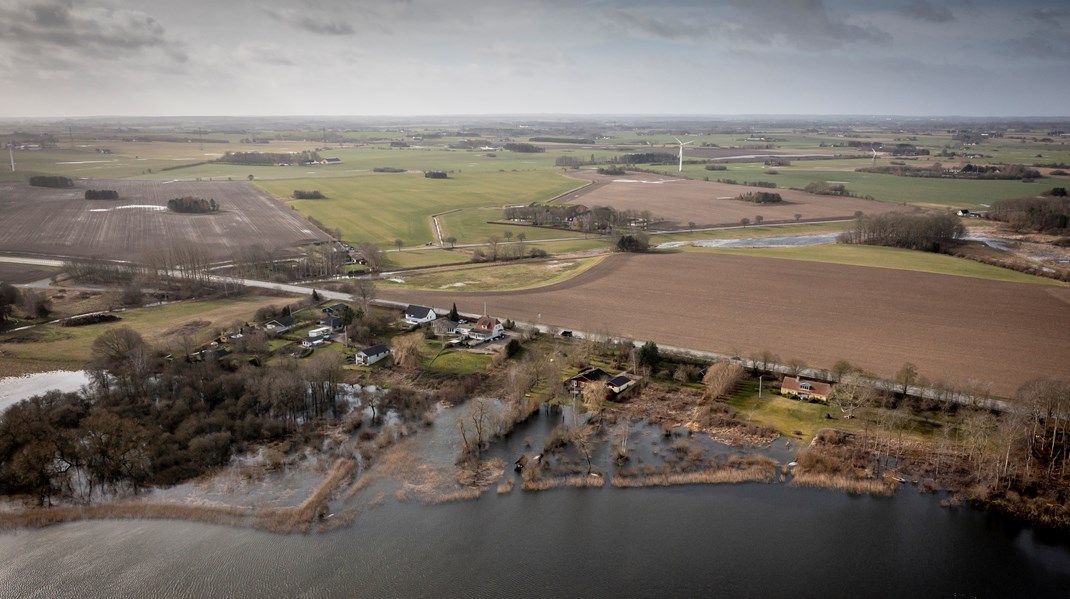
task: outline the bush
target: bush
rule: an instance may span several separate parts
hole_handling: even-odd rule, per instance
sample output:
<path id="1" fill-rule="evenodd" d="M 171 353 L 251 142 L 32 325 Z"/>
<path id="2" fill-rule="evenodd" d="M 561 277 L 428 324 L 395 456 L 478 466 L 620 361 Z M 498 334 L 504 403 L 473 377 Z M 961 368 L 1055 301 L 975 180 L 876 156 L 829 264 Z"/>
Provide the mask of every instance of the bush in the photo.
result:
<path id="1" fill-rule="evenodd" d="M 448 174 L 444 171 L 425 171 L 424 176 L 431 179 L 448 179 Z"/>
<path id="2" fill-rule="evenodd" d="M 715 164 L 709 164 L 704 167 L 706 171 L 726 171 L 727 167 L 723 165 Z"/>
<path id="3" fill-rule="evenodd" d="M 767 204 L 780 203 L 783 201 L 781 196 L 779 193 L 771 192 L 752 192 L 742 194 L 735 199 L 758 204 Z"/>
<path id="4" fill-rule="evenodd" d="M 402 173 L 407 172 L 406 169 L 394 167 L 376 167 L 371 170 L 377 173 Z"/>
<path id="5" fill-rule="evenodd" d="M 599 167 L 597 170 L 598 174 L 616 176 L 624 175 L 626 172 L 624 168 L 617 166 L 610 166 L 608 167 Z"/>
<path id="6" fill-rule="evenodd" d="M 305 191 L 307 190 L 294 190 L 292 194 L 293 199 L 308 200 L 313 199 L 327 199 L 319 190 Z"/>
<path id="7" fill-rule="evenodd" d="M 168 209 L 176 212 L 185 213 L 208 213 L 218 211 L 219 207 L 214 199 L 208 199 L 185 196 L 187 197 L 175 198 L 168 200 L 167 205 Z"/>
<path id="8" fill-rule="evenodd" d="M 116 322 L 122 319 L 114 314 L 91 314 L 73 317 L 61 321 L 60 326 L 65 327 L 76 327 L 104 323 Z"/>

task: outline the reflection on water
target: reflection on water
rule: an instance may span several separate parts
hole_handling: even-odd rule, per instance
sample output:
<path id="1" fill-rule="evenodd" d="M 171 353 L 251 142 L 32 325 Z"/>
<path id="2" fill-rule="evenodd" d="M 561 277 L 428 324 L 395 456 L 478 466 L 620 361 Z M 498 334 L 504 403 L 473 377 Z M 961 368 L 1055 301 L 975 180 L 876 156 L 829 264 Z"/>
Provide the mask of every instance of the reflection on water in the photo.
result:
<path id="1" fill-rule="evenodd" d="M 658 249 L 668 249 L 691 246 L 716 248 L 720 247 L 733 248 L 758 247 L 801 247 L 805 246 L 829 244 L 835 243 L 839 233 L 829 234 L 755 238 L 733 239 L 717 239 L 667 242 L 656 245 Z"/>

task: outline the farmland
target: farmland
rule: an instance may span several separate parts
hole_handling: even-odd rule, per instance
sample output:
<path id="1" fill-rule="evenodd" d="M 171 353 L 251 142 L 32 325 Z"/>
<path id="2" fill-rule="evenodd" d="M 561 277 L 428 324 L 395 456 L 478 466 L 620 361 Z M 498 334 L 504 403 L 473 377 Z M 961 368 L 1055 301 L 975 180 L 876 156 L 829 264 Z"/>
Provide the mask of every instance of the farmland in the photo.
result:
<path id="1" fill-rule="evenodd" d="M 430 216 L 452 210 L 528 203 L 545 200 L 579 186 L 581 182 L 561 176 L 555 172 L 543 170 L 510 173 L 464 173 L 452 175 L 447 179 L 428 179 L 419 174 L 372 175 L 332 179 L 286 179 L 259 182 L 270 193 L 281 198 L 289 197 L 295 189 L 317 189 L 327 196 L 328 200 L 293 200 L 289 202 L 297 211 L 326 223 L 329 227 L 341 229 L 344 240 L 352 242 L 367 241 L 386 247 L 399 237 L 408 246 L 436 242 Z M 467 240 L 463 229 L 443 234 L 457 236 L 460 243 Z M 485 236 L 470 240 L 481 243 Z"/>
<path id="2" fill-rule="evenodd" d="M 981 382 L 998 394 L 1011 395 L 1025 380 L 1062 373 L 1070 359 L 1070 288 L 1023 284 L 901 270 L 707 253 L 653 255 L 615 255 L 569 281 L 541 289 L 493 293 L 383 291 L 383 297 L 446 307 L 454 300 L 461 311 L 482 312 L 485 301 L 490 312 L 524 321 L 535 321 L 583 330 L 600 331 L 641 340 L 653 338 L 666 345 L 749 355 L 769 348 L 786 360 L 797 357 L 816 367 L 827 367 L 844 358 L 878 376 L 890 377 L 903 362 L 918 363 L 920 373 L 930 380 L 954 383 Z"/>
<path id="3" fill-rule="evenodd" d="M 568 202 L 581 202 L 590 206 L 608 206 L 620 210 L 647 210 L 667 222 L 657 225 L 684 229 L 691 221 L 698 226 L 731 225 L 738 224 L 743 217 L 754 221 L 757 214 L 769 222 L 792 222 L 798 214 L 801 219 L 814 220 L 837 218 L 852 218 L 857 211 L 870 214 L 894 211 L 897 207 L 885 203 L 848 197 L 818 195 L 792 190 L 774 190 L 738 185 L 660 177 L 643 174 L 632 174 L 621 177 L 610 177 L 590 172 L 573 174 L 595 182 L 591 187 L 569 195 Z M 756 204 L 734 199 L 742 193 L 776 191 L 785 201 L 775 204 Z"/>
<path id="4" fill-rule="evenodd" d="M 10 183 L 0 185 L 0 210 L 4 214 L 5 226 L 0 231 L 0 251 L 48 256 L 101 257 L 128 260 L 142 260 L 149 250 L 171 241 L 183 240 L 195 243 L 217 259 L 228 258 L 237 247 L 258 243 L 280 250 L 292 249 L 299 245 L 326 240 L 326 236 L 252 185 L 242 182 L 185 182 L 167 183 L 119 180 L 92 182 L 93 188 L 116 189 L 120 195 L 120 200 L 83 200 L 84 187 L 50 189 Z M 220 211 L 212 214 L 177 214 L 166 210 L 167 199 L 183 196 L 213 198 L 221 205 Z"/>

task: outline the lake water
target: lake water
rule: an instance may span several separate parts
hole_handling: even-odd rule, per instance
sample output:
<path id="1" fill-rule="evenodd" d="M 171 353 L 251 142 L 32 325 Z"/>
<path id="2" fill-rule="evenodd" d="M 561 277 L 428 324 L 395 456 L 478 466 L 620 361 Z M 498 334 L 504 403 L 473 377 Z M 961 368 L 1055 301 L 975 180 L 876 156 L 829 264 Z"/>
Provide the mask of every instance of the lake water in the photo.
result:
<path id="1" fill-rule="evenodd" d="M 52 371 L 17 377 L 0 377 L 0 411 L 17 402 L 53 389 L 65 392 L 77 391 L 84 385 L 88 385 L 90 381 L 88 375 L 83 371 Z"/>
<path id="2" fill-rule="evenodd" d="M 757 247 L 799 247 L 815 245 L 832 244 L 836 242 L 839 233 L 829 234 L 756 238 L 732 239 L 717 239 L 667 242 L 657 245 L 657 249 L 668 249 L 691 246 L 698 247 L 721 247 L 734 248 Z"/>
<path id="3" fill-rule="evenodd" d="M 479 500 L 430 506 L 392 501 L 361 510 L 352 526 L 328 533 L 283 535 L 253 530 L 178 521 L 96 521 L 0 534 L 0 597 L 575 597 L 1021 597 L 1065 597 L 1070 585 L 1070 536 L 1031 528 L 975 509 L 942 509 L 936 496 L 920 495 L 907 486 L 892 498 L 854 497 L 832 491 L 790 488 L 779 483 L 634 489 L 567 489 L 498 495 L 493 486 Z M 496 445 L 491 454 L 511 461 L 530 444 L 534 448 L 556 423 L 571 418 L 568 413 L 541 414 Z M 457 448 L 451 413 L 443 413 L 438 423 L 415 436 L 423 461 L 451 464 Z M 632 447 L 648 454 L 657 436 L 655 428 L 637 426 Z M 779 444 L 773 450 L 782 461 L 791 453 Z M 608 452 L 602 452 L 595 462 L 608 466 Z"/>
<path id="4" fill-rule="evenodd" d="M 285 535 L 183 522 L 153 521 L 85 522 L 0 535 L 0 595 L 7 597 L 142 597 L 147 596 L 306 597 L 663 597 L 721 596 L 732 597 L 1064 597 L 1070 581 L 1070 551 L 1063 537 L 1049 539 L 997 517 L 971 510 L 946 511 L 933 498 L 906 492 L 895 498 L 859 498 L 828 491 L 751 484 L 731 486 L 628 490 L 566 489 L 534 494 L 486 495 L 478 501 L 431 506 L 390 503 L 363 513 L 353 527 L 320 535 Z"/>

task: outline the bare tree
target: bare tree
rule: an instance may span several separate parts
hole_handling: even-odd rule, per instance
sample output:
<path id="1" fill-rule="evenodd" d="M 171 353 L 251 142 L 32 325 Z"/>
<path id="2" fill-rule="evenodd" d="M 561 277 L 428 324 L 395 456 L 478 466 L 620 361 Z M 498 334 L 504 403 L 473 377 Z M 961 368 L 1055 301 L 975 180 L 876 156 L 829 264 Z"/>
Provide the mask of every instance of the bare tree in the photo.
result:
<path id="1" fill-rule="evenodd" d="M 854 413 L 857 409 L 871 404 L 876 396 L 875 390 L 858 375 L 852 374 L 846 376 L 835 386 L 828 399 L 830 406 L 836 407 L 844 414 L 847 419 L 854 418 Z"/>
<path id="2" fill-rule="evenodd" d="M 394 338 L 392 344 L 392 354 L 394 363 L 404 369 L 413 370 L 419 367 L 421 358 L 419 350 L 423 340 L 422 334 L 418 333 L 399 336 Z"/>
<path id="3" fill-rule="evenodd" d="M 918 375 L 917 366 L 907 361 L 897 372 L 895 376 L 895 380 L 898 390 L 902 395 L 906 395 L 909 389 L 918 379 Z"/>
<path id="4" fill-rule="evenodd" d="M 363 315 L 369 314 L 371 302 L 377 298 L 378 288 L 373 280 L 365 278 L 356 280 L 353 295 L 360 307 Z"/>
<path id="5" fill-rule="evenodd" d="M 716 362 L 709 366 L 703 379 L 704 389 L 703 397 L 707 400 L 715 400 L 731 392 L 742 378 L 744 373 L 743 367 L 733 362 L 723 361 Z"/>
<path id="6" fill-rule="evenodd" d="M 361 242 L 358 246 L 359 251 L 369 270 L 373 272 L 378 272 L 382 270 L 383 262 L 383 255 L 381 250 L 376 246 L 368 242 Z"/>

